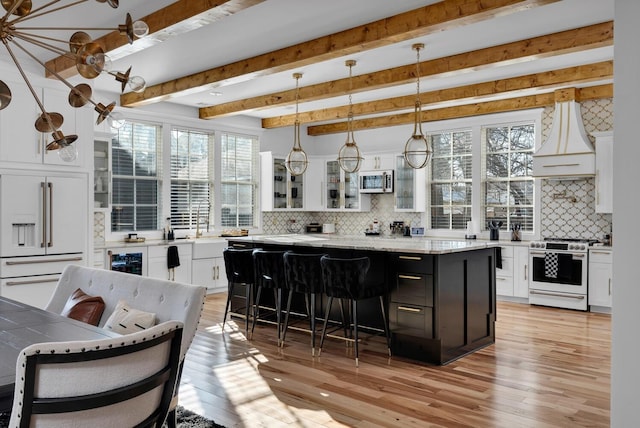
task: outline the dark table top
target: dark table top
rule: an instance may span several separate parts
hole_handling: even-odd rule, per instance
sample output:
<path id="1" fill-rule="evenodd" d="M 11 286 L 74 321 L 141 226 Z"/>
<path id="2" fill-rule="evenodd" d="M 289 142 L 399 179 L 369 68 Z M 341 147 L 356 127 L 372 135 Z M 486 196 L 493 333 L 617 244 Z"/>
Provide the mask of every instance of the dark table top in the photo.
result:
<path id="1" fill-rule="evenodd" d="M 10 412 L 13 398 L 16 362 L 21 350 L 34 343 L 82 340 L 93 340 L 117 336 L 118 334 L 96 327 L 10 299 L 0 297 L 0 412 Z"/>

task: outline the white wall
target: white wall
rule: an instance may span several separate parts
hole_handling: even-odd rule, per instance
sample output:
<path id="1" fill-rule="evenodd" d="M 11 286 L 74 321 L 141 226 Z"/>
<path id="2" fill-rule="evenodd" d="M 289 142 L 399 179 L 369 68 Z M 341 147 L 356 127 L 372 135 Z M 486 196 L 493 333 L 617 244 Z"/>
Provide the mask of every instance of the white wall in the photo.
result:
<path id="1" fill-rule="evenodd" d="M 640 395 L 638 391 L 640 384 L 640 367 L 638 357 L 640 350 L 638 332 L 640 325 L 640 290 L 638 275 L 637 245 L 639 236 L 638 229 L 637 201 L 638 163 L 640 156 L 640 145 L 638 141 L 638 119 L 640 115 L 640 80 L 638 76 L 640 68 L 640 51 L 638 44 L 640 29 L 638 22 L 640 15 L 640 2 L 636 0 L 615 0 L 615 16 L 614 127 L 614 209 L 613 222 L 614 228 L 613 279 L 614 283 L 612 329 L 611 427 L 637 427 L 640 420 Z"/>

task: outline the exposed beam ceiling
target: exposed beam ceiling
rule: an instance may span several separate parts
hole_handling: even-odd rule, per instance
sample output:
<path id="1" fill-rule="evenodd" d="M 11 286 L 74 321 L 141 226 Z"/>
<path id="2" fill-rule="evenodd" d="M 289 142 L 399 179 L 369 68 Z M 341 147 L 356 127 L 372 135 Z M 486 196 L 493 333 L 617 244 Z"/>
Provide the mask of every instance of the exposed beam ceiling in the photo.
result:
<path id="1" fill-rule="evenodd" d="M 127 39 L 117 31 L 113 31 L 101 37 L 95 39 L 103 48 L 106 53 L 114 60 L 158 44 L 170 37 L 174 37 L 210 24 L 218 20 L 260 3 L 266 0 L 179 0 L 168 6 L 141 18 L 133 18 L 143 20 L 149 27 L 149 34 L 132 44 L 127 44 Z M 66 56 L 60 56 L 46 62 L 47 70 L 47 78 L 53 75 L 48 70 L 53 70 L 63 77 L 67 78 L 77 74 L 74 60 Z"/>
<path id="2" fill-rule="evenodd" d="M 560 0 L 486 0 L 480 1 L 458 0 L 448 0 L 367 24 L 274 51 L 151 86 L 142 93 L 129 93 L 121 95 L 120 102 L 122 106 L 139 106 L 162 101 L 215 87 L 245 81 L 254 77 L 289 70 L 316 62 L 331 59 L 374 48 L 461 26 L 534 7 L 555 3 Z"/>

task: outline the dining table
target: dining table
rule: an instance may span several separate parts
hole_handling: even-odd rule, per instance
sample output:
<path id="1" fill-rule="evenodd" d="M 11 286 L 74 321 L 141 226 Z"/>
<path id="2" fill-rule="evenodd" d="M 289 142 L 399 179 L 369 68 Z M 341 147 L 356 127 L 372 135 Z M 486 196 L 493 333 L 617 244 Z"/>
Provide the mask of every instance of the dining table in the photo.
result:
<path id="1" fill-rule="evenodd" d="M 119 334 L 94 326 L 11 299 L 0 296 L 0 413 L 6 413 L 11 411 L 14 392 L 16 369 L 16 363 L 21 350 L 32 344 L 48 342 L 77 341 L 94 340 L 120 336 Z"/>

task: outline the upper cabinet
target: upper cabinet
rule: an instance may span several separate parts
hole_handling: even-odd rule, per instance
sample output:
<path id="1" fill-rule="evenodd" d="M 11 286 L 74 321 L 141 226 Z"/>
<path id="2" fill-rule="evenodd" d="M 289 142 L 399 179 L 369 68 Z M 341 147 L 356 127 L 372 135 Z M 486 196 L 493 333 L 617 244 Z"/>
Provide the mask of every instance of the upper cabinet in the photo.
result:
<path id="1" fill-rule="evenodd" d="M 395 211 L 406 212 L 424 212 L 426 208 L 426 168 L 416 169 L 409 166 L 402 154 L 395 156 L 395 186 L 394 201 Z"/>
<path id="2" fill-rule="evenodd" d="M 111 206 L 111 160 L 110 140 L 106 139 L 99 139 L 94 142 L 94 209 L 109 209 Z"/>
<path id="3" fill-rule="evenodd" d="M 34 124 L 42 112 L 27 85 L 22 82 L 8 82 L 12 95 L 11 104 L 0 112 L 0 161 L 71 166 L 82 166 L 83 157 L 80 152 L 75 161 L 68 162 L 61 159 L 57 151 L 47 151 L 46 146 L 52 139 L 51 133 L 41 133 L 36 130 Z M 65 118 L 60 129 L 65 135 L 78 135 L 78 140 L 73 143 L 79 151 L 90 150 L 85 147 L 92 139 L 93 133 L 87 109 L 77 109 L 70 106 L 68 102 L 68 90 L 64 88 L 56 89 L 38 87 L 34 86 L 34 90 L 48 112 L 60 113 Z M 77 126 L 87 122 L 89 126 Z"/>
<path id="4" fill-rule="evenodd" d="M 306 173 L 298 176 L 292 176 L 287 170 L 284 165 L 285 157 L 275 156 L 270 152 L 260 152 L 261 165 L 262 205 L 263 211 L 284 210 L 303 210 L 305 207 L 304 185 Z"/>
<path id="5" fill-rule="evenodd" d="M 381 154 L 367 154 L 363 155 L 364 159 L 362 165 L 360 169 L 362 171 L 389 170 L 394 168 L 394 155 L 386 153 Z"/>
<path id="6" fill-rule="evenodd" d="M 358 173 L 347 173 L 339 167 L 338 160 L 325 160 L 324 195 L 325 202 L 324 207 L 327 210 L 360 211 L 370 211 L 370 195 L 359 193 L 359 177 Z"/>
<path id="7" fill-rule="evenodd" d="M 596 132 L 592 134 L 596 138 L 596 142 L 595 146 L 596 156 L 595 160 L 596 166 L 595 189 L 596 193 L 595 198 L 595 211 L 599 213 L 612 213 L 613 209 L 613 132 Z"/>

